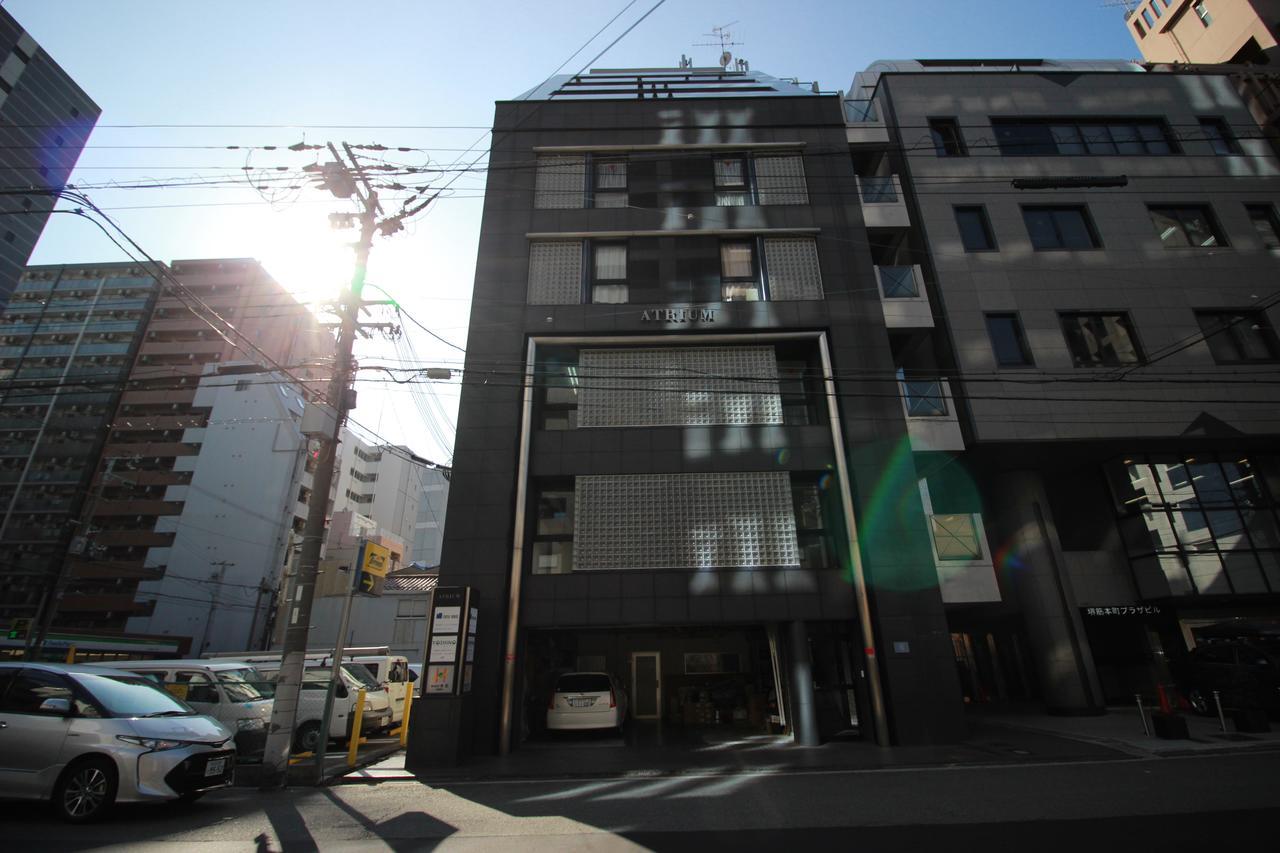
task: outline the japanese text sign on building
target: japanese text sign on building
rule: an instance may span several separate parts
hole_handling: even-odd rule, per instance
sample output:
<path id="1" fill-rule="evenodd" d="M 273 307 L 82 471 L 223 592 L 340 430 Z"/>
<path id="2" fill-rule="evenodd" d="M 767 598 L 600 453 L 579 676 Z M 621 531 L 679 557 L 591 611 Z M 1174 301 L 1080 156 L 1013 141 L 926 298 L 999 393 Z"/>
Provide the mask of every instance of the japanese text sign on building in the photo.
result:
<path id="1" fill-rule="evenodd" d="M 1095 617 L 1114 616 L 1149 615 L 1158 615 L 1162 612 L 1158 605 L 1124 605 L 1126 606 L 1092 607 L 1085 608 L 1085 615 Z"/>
<path id="2" fill-rule="evenodd" d="M 471 605 L 471 591 L 469 587 L 437 587 L 433 592 L 430 610 L 429 630 L 424 651 L 426 666 L 426 681 L 423 691 L 424 695 L 460 695 L 471 691 L 471 661 L 474 654 L 474 636 L 479 610 Z"/>

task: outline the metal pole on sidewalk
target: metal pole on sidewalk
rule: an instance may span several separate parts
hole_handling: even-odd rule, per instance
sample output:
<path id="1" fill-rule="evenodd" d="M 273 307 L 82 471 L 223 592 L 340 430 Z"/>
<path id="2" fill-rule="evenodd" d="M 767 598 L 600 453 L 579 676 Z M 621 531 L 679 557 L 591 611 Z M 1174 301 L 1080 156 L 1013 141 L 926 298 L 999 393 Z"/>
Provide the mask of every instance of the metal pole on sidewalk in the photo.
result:
<path id="1" fill-rule="evenodd" d="M 1221 732 L 1225 734 L 1227 731 L 1223 709 L 1221 702 L 1219 690 L 1212 691 L 1219 720 Z"/>
<path id="2" fill-rule="evenodd" d="M 1143 703 L 1142 695 L 1139 693 L 1134 695 L 1141 721 L 1143 726 L 1144 732 L 1147 737 L 1151 737 L 1151 732 Z"/>
<path id="3" fill-rule="evenodd" d="M 362 542 L 357 552 L 356 559 L 351 567 L 337 637 L 334 646 L 330 680 L 326 692 L 326 699 L 322 715 L 319 745 L 315 755 L 316 777 L 317 784 L 323 782 L 329 730 L 336 687 L 341 678 L 341 670 L 355 588 L 355 584 L 364 560 L 365 543 Z M 353 737 L 358 739 L 360 734 L 355 727 L 359 724 L 363 709 L 365 692 L 360 690 L 356 713 L 352 718 Z"/>

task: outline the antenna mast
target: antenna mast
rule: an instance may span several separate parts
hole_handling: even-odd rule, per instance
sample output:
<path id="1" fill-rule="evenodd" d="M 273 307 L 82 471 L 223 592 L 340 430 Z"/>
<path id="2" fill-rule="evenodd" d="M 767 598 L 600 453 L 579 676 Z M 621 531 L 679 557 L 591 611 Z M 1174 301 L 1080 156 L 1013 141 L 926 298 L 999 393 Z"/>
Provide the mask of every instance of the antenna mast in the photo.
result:
<path id="1" fill-rule="evenodd" d="M 717 40 L 715 42 L 694 44 L 693 46 L 720 47 L 721 53 L 718 64 L 727 71 L 730 64 L 734 63 L 734 58 L 729 50 L 730 46 L 739 46 L 744 43 L 732 41 L 732 34 L 729 29 L 739 22 L 734 21 L 724 25 L 713 27 L 711 33 L 702 34 Z M 736 66 L 737 71 L 748 71 L 748 65 L 745 60 L 739 59 Z"/>

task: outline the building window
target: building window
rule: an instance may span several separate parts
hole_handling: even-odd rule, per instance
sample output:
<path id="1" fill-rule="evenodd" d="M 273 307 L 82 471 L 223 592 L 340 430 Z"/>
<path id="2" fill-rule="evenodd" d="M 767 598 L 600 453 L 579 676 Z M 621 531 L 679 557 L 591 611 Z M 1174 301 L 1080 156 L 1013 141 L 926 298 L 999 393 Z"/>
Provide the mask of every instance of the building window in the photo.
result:
<path id="1" fill-rule="evenodd" d="M 955 217 L 965 252 L 996 251 L 996 244 L 983 206 L 963 206 L 955 208 Z"/>
<path id="2" fill-rule="evenodd" d="M 1198 0 L 1193 5 L 1193 10 L 1200 21 L 1205 28 L 1209 27 L 1212 23 L 1212 18 L 1205 5 L 1204 0 Z"/>
<path id="3" fill-rule="evenodd" d="M 536 526 L 534 532 L 532 559 L 532 574 L 565 574 L 573 571 L 575 490 L 572 483 L 561 485 L 543 487 L 537 494 L 535 501 Z"/>
<path id="4" fill-rule="evenodd" d="M 1216 363 L 1227 364 L 1258 362 L 1272 362 L 1280 359 L 1280 345 L 1274 332 L 1262 311 L 1196 311 L 1196 319 Z"/>
<path id="5" fill-rule="evenodd" d="M 1045 156 L 1160 155 L 1177 153 L 1163 121 L 1156 119 L 1115 120 L 1111 119 L 1085 120 L 1070 118 L 1054 118 L 1030 121 L 992 119 L 1000 152 L 1006 156 Z"/>
<path id="6" fill-rule="evenodd" d="M 721 297 L 723 301 L 760 301 L 763 297 L 761 285 L 757 272 L 754 241 L 735 241 L 721 242 Z"/>
<path id="7" fill-rule="evenodd" d="M 539 366 L 537 377 L 541 386 L 540 428 L 546 430 L 569 430 L 577 428 L 580 385 L 578 359 L 576 351 L 564 349 L 554 349 L 547 353 Z"/>
<path id="8" fill-rule="evenodd" d="M 757 154 L 753 158 L 752 168 L 757 204 L 764 205 L 809 204 L 802 156 L 798 153 Z"/>
<path id="9" fill-rule="evenodd" d="M 1141 15 L 1146 24 L 1150 28 L 1155 28 L 1155 21 L 1151 13 L 1148 9 L 1145 8 L 1141 10 Z"/>
<path id="10" fill-rule="evenodd" d="M 1245 205 L 1249 218 L 1254 227 L 1263 247 L 1267 249 L 1280 249 L 1280 222 L 1277 218 L 1274 206 L 1269 204 L 1260 205 Z"/>
<path id="11" fill-rule="evenodd" d="M 764 261 L 768 276 L 768 296 L 770 301 L 821 300 L 824 295 L 816 239 L 809 237 L 779 237 L 763 239 Z"/>
<path id="12" fill-rule="evenodd" d="M 1060 207 L 1024 207 L 1022 212 L 1031 242 L 1036 250 L 1083 250 L 1099 248 L 1099 241 L 1085 208 L 1081 206 Z"/>
<path id="13" fill-rule="evenodd" d="M 628 166 L 627 159 L 594 159 L 592 163 L 593 185 L 593 206 L 597 208 L 622 208 L 628 205 Z"/>
<path id="14" fill-rule="evenodd" d="M 527 290 L 527 300 L 529 305 L 570 304 L 582 303 L 583 242 L 579 240 L 566 241 L 535 241 L 530 244 Z"/>
<path id="15" fill-rule="evenodd" d="M 1023 334 L 1017 314 L 1013 313 L 986 314 L 986 323 L 996 362 L 1000 367 L 1020 367 L 1031 366 L 1033 362 Z"/>
<path id="16" fill-rule="evenodd" d="M 832 526 L 828 523 L 830 508 L 824 498 L 826 494 L 817 481 L 799 475 L 793 478 L 791 485 L 800 567 L 810 569 L 826 569 L 833 565 L 833 548 L 830 536 Z"/>
<path id="17" fill-rule="evenodd" d="M 936 154 L 940 157 L 957 157 L 968 156 L 957 120 L 952 118 L 929 119 L 930 133 Z"/>
<path id="18" fill-rule="evenodd" d="M 1076 367 L 1115 366 L 1140 363 L 1142 358 L 1137 339 L 1127 314 L 1121 313 L 1070 313 L 1061 315 L 1063 330 Z"/>
<path id="19" fill-rule="evenodd" d="M 906 379 L 900 369 L 899 378 L 901 390 L 905 403 L 907 417 L 946 417 L 948 413 L 946 398 L 941 380 L 935 378 L 919 379 Z"/>
<path id="20" fill-rule="evenodd" d="M 417 617 L 426 617 L 428 610 L 428 603 L 426 599 L 405 599 L 397 602 L 397 617 L 404 617 L 408 618 Z"/>
<path id="21" fill-rule="evenodd" d="M 592 248 L 593 259 L 591 301 L 598 304 L 622 304 L 628 302 L 627 267 L 627 243 L 593 243 Z"/>
<path id="22" fill-rule="evenodd" d="M 983 558 L 983 553 L 976 523 L 972 514 L 935 514 L 930 517 L 935 550 L 939 560 L 973 560 Z"/>
<path id="23" fill-rule="evenodd" d="M 1150 7 L 1156 18 L 1158 19 L 1162 17 L 1162 11 L 1156 0 L 1151 0 Z"/>
<path id="24" fill-rule="evenodd" d="M 1223 155 L 1241 154 L 1240 148 L 1227 122 L 1219 117 L 1200 117 L 1199 122 L 1204 138 L 1211 146 L 1215 154 Z"/>
<path id="25" fill-rule="evenodd" d="M 720 156 L 714 159 L 715 193 L 717 206 L 744 206 L 750 203 L 748 168 L 748 159 L 742 155 Z"/>
<path id="26" fill-rule="evenodd" d="M 1158 235 L 1166 248 L 1226 246 L 1226 242 L 1217 226 L 1208 205 L 1148 205 L 1149 214 Z"/>
<path id="27" fill-rule="evenodd" d="M 538 209 L 565 209 L 580 208 L 584 207 L 586 175 L 586 156 L 580 155 L 538 155 L 535 176 L 534 207 Z"/>
<path id="28" fill-rule="evenodd" d="M 1135 19 L 1134 24 L 1134 28 L 1140 38 L 1145 38 L 1146 31 L 1141 22 Z"/>

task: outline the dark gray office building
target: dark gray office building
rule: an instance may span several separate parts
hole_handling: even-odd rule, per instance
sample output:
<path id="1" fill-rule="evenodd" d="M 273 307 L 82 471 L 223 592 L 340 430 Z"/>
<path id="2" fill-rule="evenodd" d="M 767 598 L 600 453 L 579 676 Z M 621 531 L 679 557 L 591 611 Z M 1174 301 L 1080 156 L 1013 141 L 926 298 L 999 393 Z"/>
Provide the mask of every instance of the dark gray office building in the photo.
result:
<path id="1" fill-rule="evenodd" d="M 48 191 L 64 186 L 102 110 L 49 56 L 7 11 L 0 7 L 0 310 L 8 302 L 56 202 Z"/>
<path id="2" fill-rule="evenodd" d="M 609 671 L 629 692 L 632 718 L 668 726 L 718 726 L 758 732 L 789 730 L 805 743 L 844 735 L 904 744 L 952 741 L 964 736 L 961 696 L 912 433 L 895 361 L 899 326 L 933 322 L 927 310 L 894 314 L 882 306 L 881 283 L 912 274 L 884 249 L 907 224 L 859 202 L 859 191 L 894 199 L 895 182 L 857 177 L 839 97 L 753 71 L 685 68 L 606 71 L 561 78 L 497 107 L 440 585 L 470 585 L 480 613 L 474 668 L 458 714 L 428 705 L 420 721 L 437 739 L 460 737 L 463 751 L 488 752 L 539 735 L 556 676 L 567 671 Z M 994 587 L 990 560 L 957 568 L 954 583 Z M 927 435 L 956 443 L 960 428 L 924 418 Z M 974 536 L 970 515 L 949 520 L 954 537 Z"/>

